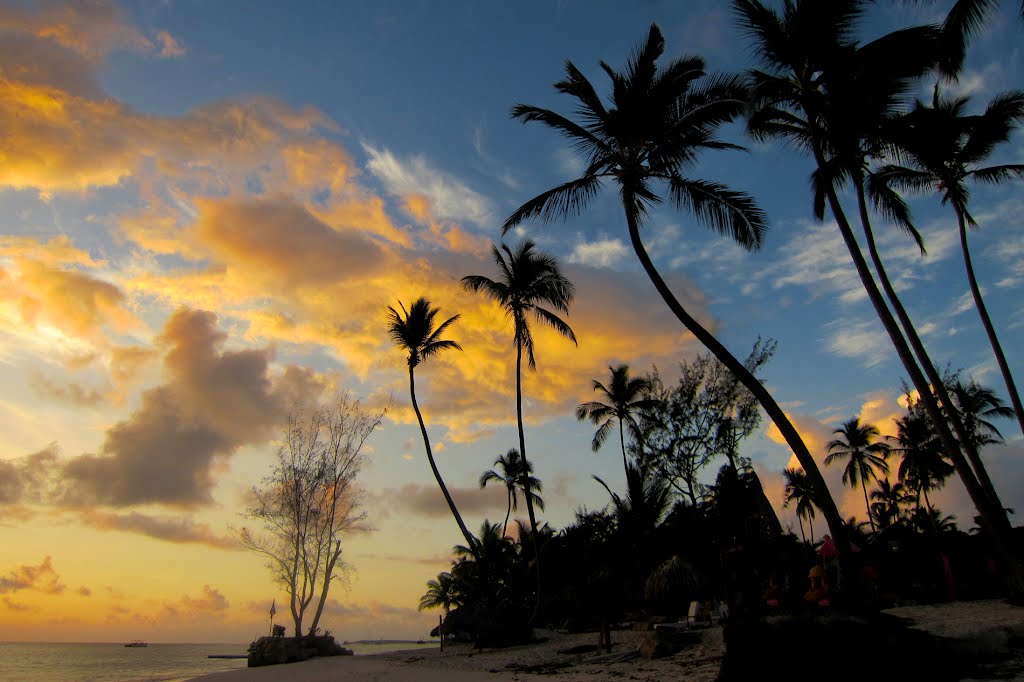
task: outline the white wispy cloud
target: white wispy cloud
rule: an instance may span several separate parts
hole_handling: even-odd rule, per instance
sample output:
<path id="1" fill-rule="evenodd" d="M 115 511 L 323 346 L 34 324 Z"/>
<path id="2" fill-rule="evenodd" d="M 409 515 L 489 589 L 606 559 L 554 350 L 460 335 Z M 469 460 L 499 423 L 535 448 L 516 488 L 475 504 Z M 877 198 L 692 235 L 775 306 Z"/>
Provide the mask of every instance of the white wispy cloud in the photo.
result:
<path id="1" fill-rule="evenodd" d="M 606 268 L 614 268 L 629 254 L 629 250 L 620 239 L 607 239 L 591 242 L 581 242 L 577 244 L 569 257 L 567 262 Z"/>
<path id="2" fill-rule="evenodd" d="M 874 366 L 884 361 L 893 351 L 888 338 L 877 321 L 866 321 L 839 319 L 828 324 L 826 328 L 828 348 L 837 355 L 858 360 L 868 367 Z"/>
<path id="3" fill-rule="evenodd" d="M 363 142 L 363 148 L 370 158 L 366 165 L 374 176 L 383 183 L 387 191 L 397 196 L 422 195 L 430 201 L 432 212 L 437 218 L 459 222 L 468 221 L 478 226 L 488 226 L 495 220 L 493 207 L 489 199 L 472 189 L 458 178 L 431 166 L 425 157 L 417 155 L 406 159 L 400 159 L 386 148 L 376 148 Z"/>

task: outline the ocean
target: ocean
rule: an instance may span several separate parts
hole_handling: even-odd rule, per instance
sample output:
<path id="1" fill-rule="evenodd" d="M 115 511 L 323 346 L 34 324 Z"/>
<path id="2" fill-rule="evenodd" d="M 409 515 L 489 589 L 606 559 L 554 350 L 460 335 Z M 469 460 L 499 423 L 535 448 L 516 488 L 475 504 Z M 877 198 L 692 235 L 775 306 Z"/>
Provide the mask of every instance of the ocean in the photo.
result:
<path id="1" fill-rule="evenodd" d="M 245 655 L 248 644 L 174 644 L 150 643 L 147 647 L 127 648 L 121 643 L 0 643 L 0 682 L 179 682 L 203 674 L 246 667 L 246 659 L 209 659 L 208 655 L 227 654 Z M 423 644 L 390 642 L 383 644 L 368 643 L 344 645 L 360 655 L 369 655 L 402 649 L 431 648 L 438 646 L 436 642 Z"/>

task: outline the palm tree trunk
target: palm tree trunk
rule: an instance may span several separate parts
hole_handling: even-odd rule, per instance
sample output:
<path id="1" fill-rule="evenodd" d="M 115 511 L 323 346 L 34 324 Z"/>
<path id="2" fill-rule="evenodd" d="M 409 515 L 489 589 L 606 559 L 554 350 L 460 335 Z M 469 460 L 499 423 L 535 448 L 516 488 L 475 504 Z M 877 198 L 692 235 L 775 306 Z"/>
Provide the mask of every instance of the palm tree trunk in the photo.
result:
<path id="1" fill-rule="evenodd" d="M 866 485 L 865 478 L 863 475 L 861 478 L 862 488 L 868 519 L 873 533 L 876 532 L 876 528 L 870 506 L 868 495 L 866 491 Z"/>
<path id="2" fill-rule="evenodd" d="M 877 287 L 860 250 L 834 189 L 830 186 L 826 192 L 829 204 L 863 285 L 901 360 L 906 368 L 944 447 L 962 480 L 975 506 L 989 530 L 998 555 L 1006 571 L 1012 596 L 1024 595 L 1024 576 L 1009 550 L 1013 545 L 1009 536 L 1008 521 L 1003 524 L 998 523 L 998 511 L 1006 519 L 1005 512 L 993 510 L 991 501 L 982 488 L 952 435 L 931 390 Z M 819 168 L 826 168 L 824 158 L 820 150 L 815 149 L 815 158 Z"/>
<path id="3" fill-rule="evenodd" d="M 860 218 L 871 258 L 886 296 L 891 304 L 911 346 L 934 391 L 943 405 L 947 405 L 946 418 L 939 423 L 948 432 L 948 424 L 952 424 L 960 446 L 956 451 L 965 453 L 972 466 L 979 484 L 992 503 L 993 521 L 1009 529 L 1009 522 L 999 497 L 976 448 L 955 410 L 942 379 L 931 360 L 911 320 L 888 277 L 876 245 L 863 189 L 863 177 L 858 174 L 854 179 Z M 928 398 L 935 401 L 929 391 Z M 956 446 L 955 442 L 947 447 Z"/>
<path id="4" fill-rule="evenodd" d="M 503 524 L 502 537 L 504 538 L 506 534 L 507 526 L 508 521 L 510 516 L 512 505 L 512 491 L 510 488 L 507 492 L 507 512 Z"/>
<path id="5" fill-rule="evenodd" d="M 954 206 L 958 220 L 960 238 L 969 285 L 981 320 L 987 334 L 1009 395 L 1020 428 L 1024 434 L 1024 408 L 1002 348 L 982 297 L 975 275 L 968 246 L 966 223 L 964 214 L 958 207 Z"/>
<path id="6" fill-rule="evenodd" d="M 526 475 L 523 481 L 524 495 L 531 527 L 531 539 L 534 551 L 537 580 L 536 601 L 531 623 L 539 616 L 542 594 L 541 571 L 541 561 L 536 519 L 532 496 L 530 477 Z M 516 401 L 518 433 L 520 452 L 525 473 L 530 471 L 530 469 L 525 448 L 525 440 L 522 407 L 522 374 L 521 370 L 522 352 L 522 345 L 519 340 L 520 336 L 519 329 L 515 329 L 517 350 L 516 363 Z"/>
<path id="7" fill-rule="evenodd" d="M 480 563 L 480 557 L 475 539 L 468 530 L 437 468 L 432 452 L 424 421 L 415 396 L 414 371 L 413 366 L 409 365 L 410 393 L 412 404 L 417 417 L 423 439 L 428 460 L 434 476 L 465 540 L 475 559 Z"/>
<path id="8" fill-rule="evenodd" d="M 628 463 L 624 443 L 624 431 L 622 422 L 622 418 L 619 418 L 620 436 L 620 443 L 623 457 L 624 471 L 626 475 L 627 479 L 627 486 L 628 484 Z"/>
<path id="9" fill-rule="evenodd" d="M 806 544 L 807 540 L 806 541 L 806 536 L 804 531 L 803 520 L 802 516 L 798 512 L 797 517 L 801 535 L 801 539 L 802 543 Z"/>
<path id="10" fill-rule="evenodd" d="M 809 527 L 810 541 L 813 546 L 815 541 L 815 537 L 813 529 L 813 517 L 809 516 L 808 519 Z"/>
<path id="11" fill-rule="evenodd" d="M 623 203 L 632 245 L 650 279 L 663 299 L 682 324 L 724 365 L 730 370 L 740 383 L 752 393 L 775 424 L 809 478 L 815 497 L 815 502 L 823 512 L 842 559 L 845 563 L 850 554 L 847 535 L 837 508 L 817 465 L 799 434 L 781 408 L 760 381 L 708 331 L 686 312 L 660 275 L 643 246 L 636 217 L 628 208 L 635 202 L 635 194 L 623 188 Z"/>

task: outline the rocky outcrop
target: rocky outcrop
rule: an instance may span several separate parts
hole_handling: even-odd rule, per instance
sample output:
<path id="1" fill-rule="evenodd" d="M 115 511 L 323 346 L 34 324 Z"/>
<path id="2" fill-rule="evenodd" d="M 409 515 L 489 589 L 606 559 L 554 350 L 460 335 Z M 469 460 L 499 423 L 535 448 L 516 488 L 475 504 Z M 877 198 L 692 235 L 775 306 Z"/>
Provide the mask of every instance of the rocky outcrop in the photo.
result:
<path id="1" fill-rule="evenodd" d="M 292 637 L 261 637 L 250 645 L 248 652 L 248 667 L 256 667 L 302 661 L 317 657 L 347 655 L 352 655 L 353 651 L 340 646 L 331 635 L 296 638 Z"/>

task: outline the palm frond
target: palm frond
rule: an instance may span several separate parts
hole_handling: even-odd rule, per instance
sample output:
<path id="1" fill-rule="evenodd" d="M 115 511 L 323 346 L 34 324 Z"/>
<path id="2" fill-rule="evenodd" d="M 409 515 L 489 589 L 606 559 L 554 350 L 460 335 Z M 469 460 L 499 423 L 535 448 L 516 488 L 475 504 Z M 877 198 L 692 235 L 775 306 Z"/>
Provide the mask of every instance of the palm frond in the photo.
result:
<path id="1" fill-rule="evenodd" d="M 732 190 L 719 183 L 676 176 L 670 180 L 670 191 L 678 207 L 684 207 L 693 213 L 701 223 L 719 233 L 728 236 L 748 250 L 755 250 L 761 247 L 767 228 L 767 218 L 754 199 L 745 193 Z"/>
<path id="2" fill-rule="evenodd" d="M 532 218 L 539 218 L 544 221 L 550 221 L 556 218 L 567 218 L 577 216 L 586 204 L 596 195 L 601 183 L 601 175 L 588 175 L 562 184 L 543 193 L 526 202 L 510 215 L 503 224 L 501 230 L 502 235 L 506 234 L 510 229 Z"/>

